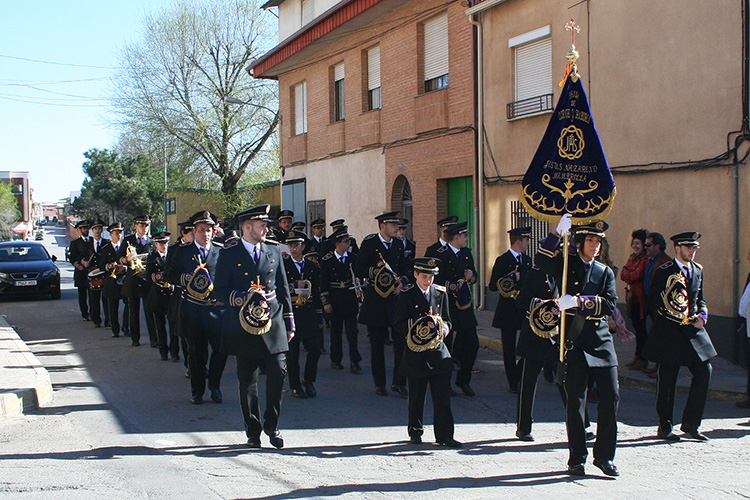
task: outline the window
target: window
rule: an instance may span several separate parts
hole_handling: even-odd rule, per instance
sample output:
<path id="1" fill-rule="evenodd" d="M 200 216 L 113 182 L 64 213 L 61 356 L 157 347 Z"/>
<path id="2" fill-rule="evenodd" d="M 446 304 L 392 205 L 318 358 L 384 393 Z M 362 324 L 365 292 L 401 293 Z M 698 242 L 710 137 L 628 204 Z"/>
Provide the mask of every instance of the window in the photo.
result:
<path id="1" fill-rule="evenodd" d="M 293 222 L 306 221 L 306 205 L 305 201 L 306 197 L 306 183 L 305 179 L 284 182 L 282 186 L 282 209 L 287 210 L 292 210 L 294 214 Z"/>
<path id="2" fill-rule="evenodd" d="M 550 33 L 550 27 L 546 26 L 509 40 L 509 47 L 514 50 L 515 75 L 514 86 L 514 102 L 508 105 L 508 118 L 510 118 L 552 110 L 552 49 Z"/>
<path id="3" fill-rule="evenodd" d="M 449 81 L 448 18 L 446 12 L 437 16 L 431 18 L 424 22 L 423 27 L 423 51 L 424 92 L 428 92 L 449 87 Z"/>
<path id="4" fill-rule="evenodd" d="M 333 72 L 334 76 L 333 81 L 333 121 L 340 121 L 345 120 L 345 79 L 344 77 L 345 73 L 344 64 L 340 63 L 333 67 Z"/>
<path id="5" fill-rule="evenodd" d="M 381 109 L 381 90 L 380 67 L 380 48 L 379 45 L 367 50 L 367 110 Z"/>
<path id="6" fill-rule="evenodd" d="M 167 214 L 175 214 L 176 212 L 176 200 L 175 198 L 171 198 L 167 200 Z"/>
<path id="7" fill-rule="evenodd" d="M 317 219 L 321 219 L 325 220 L 326 216 L 325 204 L 325 200 L 314 200 L 307 202 L 307 227 L 310 228 L 310 233 L 312 230 L 311 225 L 313 221 Z"/>
<path id="8" fill-rule="evenodd" d="M 303 26 L 312 21 L 314 17 L 313 4 L 313 0 L 302 0 L 301 5 L 301 25 Z"/>
<path id="9" fill-rule="evenodd" d="M 306 83 L 304 81 L 292 87 L 292 99 L 294 112 L 292 125 L 293 135 L 303 134 L 307 132 L 307 106 Z"/>

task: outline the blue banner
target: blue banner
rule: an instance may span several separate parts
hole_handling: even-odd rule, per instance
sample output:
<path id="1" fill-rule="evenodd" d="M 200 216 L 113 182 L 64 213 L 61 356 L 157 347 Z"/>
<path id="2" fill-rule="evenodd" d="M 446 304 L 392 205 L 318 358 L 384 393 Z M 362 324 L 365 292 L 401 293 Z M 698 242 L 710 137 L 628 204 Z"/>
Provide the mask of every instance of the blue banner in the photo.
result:
<path id="1" fill-rule="evenodd" d="M 616 192 L 614 181 L 591 115 L 588 101 L 579 76 L 575 71 L 566 80 L 558 103 L 535 155 L 522 181 L 521 200 L 533 216 L 538 219 L 554 222 L 566 213 L 570 213 L 575 224 L 586 223 L 596 219 L 604 219 L 611 209 Z"/>

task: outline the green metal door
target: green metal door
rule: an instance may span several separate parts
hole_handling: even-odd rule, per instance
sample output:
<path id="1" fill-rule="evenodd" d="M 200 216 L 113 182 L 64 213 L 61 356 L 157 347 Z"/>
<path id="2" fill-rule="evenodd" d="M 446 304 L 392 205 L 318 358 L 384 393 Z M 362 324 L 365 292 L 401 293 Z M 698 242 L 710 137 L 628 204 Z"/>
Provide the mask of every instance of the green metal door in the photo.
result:
<path id="1" fill-rule="evenodd" d="M 461 177 L 448 179 L 448 214 L 458 216 L 458 222 L 467 221 L 469 230 L 473 232 L 473 226 L 474 222 L 473 213 L 473 179 L 470 175 L 466 177 Z M 469 245 L 471 248 L 472 239 L 470 235 L 469 240 Z"/>

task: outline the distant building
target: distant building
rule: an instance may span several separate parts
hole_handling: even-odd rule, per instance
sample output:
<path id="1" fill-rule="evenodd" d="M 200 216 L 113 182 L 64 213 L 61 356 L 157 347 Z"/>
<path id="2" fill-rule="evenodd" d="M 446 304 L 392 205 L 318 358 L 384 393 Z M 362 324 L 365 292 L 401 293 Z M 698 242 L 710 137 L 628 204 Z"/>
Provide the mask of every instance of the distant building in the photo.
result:
<path id="1" fill-rule="evenodd" d="M 30 176 L 29 172 L 19 171 L 0 171 L 0 179 L 7 184 L 10 184 L 12 192 L 16 198 L 17 206 L 20 213 L 20 217 L 18 222 L 13 229 L 15 233 L 23 238 L 31 232 L 33 226 L 32 221 L 34 216 L 33 207 L 32 191 L 30 185 Z"/>

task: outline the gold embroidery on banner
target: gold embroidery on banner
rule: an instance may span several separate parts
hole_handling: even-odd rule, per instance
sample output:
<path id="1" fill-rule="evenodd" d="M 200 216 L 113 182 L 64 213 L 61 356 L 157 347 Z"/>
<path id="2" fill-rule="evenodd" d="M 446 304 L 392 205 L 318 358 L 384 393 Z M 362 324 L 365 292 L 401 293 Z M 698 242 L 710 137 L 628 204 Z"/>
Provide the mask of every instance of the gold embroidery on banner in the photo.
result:
<path id="1" fill-rule="evenodd" d="M 574 125 L 571 125 L 562 129 L 560 137 L 557 142 L 558 150 L 560 156 L 569 160 L 574 160 L 582 157 L 583 152 L 585 148 L 585 144 L 583 131 Z"/>

